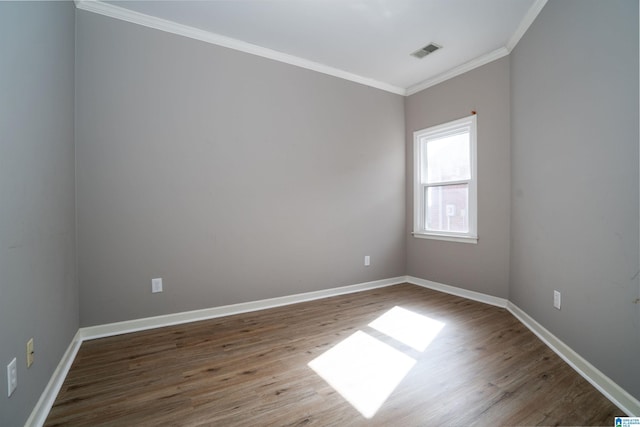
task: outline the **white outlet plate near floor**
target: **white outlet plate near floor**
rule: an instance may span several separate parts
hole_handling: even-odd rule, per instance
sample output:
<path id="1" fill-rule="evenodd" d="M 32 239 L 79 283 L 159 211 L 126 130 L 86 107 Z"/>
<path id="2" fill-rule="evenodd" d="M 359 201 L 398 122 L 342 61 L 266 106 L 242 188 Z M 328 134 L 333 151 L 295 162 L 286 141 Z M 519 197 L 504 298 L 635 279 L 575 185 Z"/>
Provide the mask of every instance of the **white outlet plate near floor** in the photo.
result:
<path id="1" fill-rule="evenodd" d="M 559 291 L 555 290 L 554 291 L 554 307 L 559 310 L 560 310 L 561 306 L 561 294 Z"/>
<path id="2" fill-rule="evenodd" d="M 162 278 L 154 278 L 156 279 L 152 279 L 152 293 L 156 293 L 164 291 L 163 290 Z"/>
<path id="3" fill-rule="evenodd" d="M 17 361 L 15 356 L 12 361 L 7 365 L 7 369 L 8 391 L 8 396 L 11 396 L 17 387 Z"/>

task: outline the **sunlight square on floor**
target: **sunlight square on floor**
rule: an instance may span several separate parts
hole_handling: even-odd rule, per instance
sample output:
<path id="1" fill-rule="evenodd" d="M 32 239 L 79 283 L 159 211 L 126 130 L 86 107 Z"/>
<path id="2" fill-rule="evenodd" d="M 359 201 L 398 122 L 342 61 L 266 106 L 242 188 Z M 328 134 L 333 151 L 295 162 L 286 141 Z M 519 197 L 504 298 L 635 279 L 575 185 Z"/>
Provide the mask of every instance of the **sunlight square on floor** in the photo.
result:
<path id="1" fill-rule="evenodd" d="M 312 369 L 367 419 L 371 419 L 417 362 L 414 358 L 368 334 L 359 330 L 309 363 L 308 366 Z M 372 322 L 368 326 L 418 351 L 423 352 L 444 326 L 444 323 L 396 306 Z"/>
<path id="2" fill-rule="evenodd" d="M 352 335 L 309 363 L 310 367 L 338 392 L 356 409 L 366 418 L 371 418 L 377 411 L 416 362 L 414 359 L 361 331 L 357 331 Z"/>
<path id="3" fill-rule="evenodd" d="M 384 314 L 373 321 L 368 326 L 418 351 L 423 352 L 444 326 L 444 323 L 435 320 L 428 317 L 400 307 L 396 306 Z"/>

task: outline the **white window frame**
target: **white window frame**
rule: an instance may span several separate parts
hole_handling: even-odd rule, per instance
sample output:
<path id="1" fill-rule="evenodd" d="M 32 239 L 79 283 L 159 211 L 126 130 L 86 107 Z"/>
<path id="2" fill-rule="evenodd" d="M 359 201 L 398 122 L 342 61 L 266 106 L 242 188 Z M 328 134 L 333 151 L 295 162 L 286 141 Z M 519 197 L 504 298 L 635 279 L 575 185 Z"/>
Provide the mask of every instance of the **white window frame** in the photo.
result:
<path id="1" fill-rule="evenodd" d="M 469 243 L 477 243 L 478 238 L 477 227 L 477 124 L 476 115 L 474 115 L 414 132 L 414 149 L 413 153 L 414 161 L 414 184 L 413 188 L 414 196 L 414 214 L 413 237 L 422 238 Z M 468 183 L 468 192 L 469 202 L 468 211 L 469 229 L 468 233 L 449 231 L 441 231 L 435 232 L 426 229 L 426 187 L 431 186 L 436 186 L 436 184 L 423 184 L 422 174 L 426 170 L 426 166 L 422 164 L 424 158 L 423 153 L 428 140 L 442 138 L 463 131 L 468 131 L 470 136 L 470 179 L 445 183 L 448 185 Z"/>

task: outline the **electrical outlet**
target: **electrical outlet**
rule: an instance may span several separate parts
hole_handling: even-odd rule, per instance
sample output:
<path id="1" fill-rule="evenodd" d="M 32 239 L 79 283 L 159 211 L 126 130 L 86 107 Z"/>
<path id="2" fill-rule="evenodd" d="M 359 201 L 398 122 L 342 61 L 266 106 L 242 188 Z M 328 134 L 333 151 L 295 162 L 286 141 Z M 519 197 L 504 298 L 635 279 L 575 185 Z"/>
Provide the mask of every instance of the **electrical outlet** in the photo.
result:
<path id="1" fill-rule="evenodd" d="M 364 266 L 370 266 L 370 256 L 365 256 L 364 259 Z"/>
<path id="2" fill-rule="evenodd" d="M 8 392 L 8 396 L 11 396 L 17 387 L 17 362 L 15 356 L 12 361 L 7 365 L 7 370 Z"/>
<path id="3" fill-rule="evenodd" d="M 34 361 L 34 339 L 32 338 L 28 340 L 26 350 L 27 364 L 27 368 L 30 368 Z"/>
<path id="4" fill-rule="evenodd" d="M 162 278 L 154 278 L 156 279 L 152 279 L 152 293 L 156 293 L 164 291 L 163 290 Z"/>
<path id="5" fill-rule="evenodd" d="M 561 309 L 561 294 L 559 291 L 555 290 L 554 291 L 554 307 L 559 310 Z"/>

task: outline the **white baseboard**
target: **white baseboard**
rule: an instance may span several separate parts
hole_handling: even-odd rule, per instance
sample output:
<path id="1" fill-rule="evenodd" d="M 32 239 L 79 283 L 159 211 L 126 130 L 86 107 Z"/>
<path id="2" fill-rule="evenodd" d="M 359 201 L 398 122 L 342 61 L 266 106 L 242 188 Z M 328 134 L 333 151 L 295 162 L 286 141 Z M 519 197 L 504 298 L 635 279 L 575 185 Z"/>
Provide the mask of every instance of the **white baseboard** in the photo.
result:
<path id="1" fill-rule="evenodd" d="M 244 313 L 357 292 L 389 286 L 402 283 L 408 283 L 507 309 L 574 369 L 629 416 L 640 416 L 640 402 L 579 355 L 518 307 L 506 299 L 410 276 L 402 276 L 335 288 L 268 299 L 159 316 L 88 327 L 80 328 L 62 358 L 25 425 L 39 427 L 43 425 L 76 355 L 83 341 L 110 336 L 237 314 Z"/>
<path id="2" fill-rule="evenodd" d="M 41 427 L 44 423 L 55 400 L 63 384 L 67 374 L 74 360 L 82 342 L 82 339 L 78 330 L 62 357 L 59 363 L 35 406 L 25 424 L 26 427 Z"/>
<path id="3" fill-rule="evenodd" d="M 506 309 L 510 312 L 577 372 L 604 395 L 613 403 L 621 409 L 629 416 L 640 416 L 640 402 L 613 381 L 540 324 L 521 309 L 511 302 L 509 302 Z"/>
<path id="4" fill-rule="evenodd" d="M 82 328 L 79 331 L 83 340 L 87 340 L 156 328 L 203 320 L 267 309 L 287 305 L 357 292 L 389 286 L 406 282 L 406 276 L 398 277 L 362 283 L 358 284 L 335 288 L 249 302 L 191 311 L 107 324 Z"/>
<path id="5" fill-rule="evenodd" d="M 405 275 L 393 278 L 385 279 L 341 287 L 262 300 L 165 315 L 82 328 L 79 329 L 60 361 L 50 380 L 31 413 L 24 427 L 40 427 L 44 424 L 69 370 L 83 341 L 144 330 L 243 313 L 277 307 L 292 304 L 389 286 L 406 282 Z"/>
<path id="6" fill-rule="evenodd" d="M 505 308 L 537 336 L 577 372 L 629 416 L 640 416 L 640 402 L 622 388 L 558 338 L 546 329 L 526 313 L 514 304 L 506 299 L 496 297 L 476 292 L 410 276 L 407 276 L 407 282 L 435 290 L 473 300 L 503 308 Z"/>
<path id="7" fill-rule="evenodd" d="M 460 288 L 410 276 L 406 276 L 406 281 L 409 283 L 424 287 L 430 289 L 453 295 L 476 301 L 503 308 L 507 307 L 508 300 L 501 298 L 481 293 Z"/>

